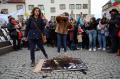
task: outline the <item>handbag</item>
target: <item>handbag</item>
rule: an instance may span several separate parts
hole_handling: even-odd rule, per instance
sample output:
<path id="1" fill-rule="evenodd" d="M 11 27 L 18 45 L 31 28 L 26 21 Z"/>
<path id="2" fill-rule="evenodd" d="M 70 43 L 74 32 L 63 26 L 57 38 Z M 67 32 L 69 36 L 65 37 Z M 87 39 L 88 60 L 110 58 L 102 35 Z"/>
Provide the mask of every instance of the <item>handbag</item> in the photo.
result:
<path id="1" fill-rule="evenodd" d="M 47 41 L 46 36 L 47 35 L 43 34 L 41 36 L 42 41 L 41 39 L 42 43 L 46 43 Z"/>
<path id="2" fill-rule="evenodd" d="M 43 33 L 41 33 L 40 36 L 40 40 L 43 44 L 47 42 L 46 35 Z M 36 28 L 40 33 L 41 31 L 38 26 L 37 28 L 37 26 L 38 25 L 34 22 Z"/>

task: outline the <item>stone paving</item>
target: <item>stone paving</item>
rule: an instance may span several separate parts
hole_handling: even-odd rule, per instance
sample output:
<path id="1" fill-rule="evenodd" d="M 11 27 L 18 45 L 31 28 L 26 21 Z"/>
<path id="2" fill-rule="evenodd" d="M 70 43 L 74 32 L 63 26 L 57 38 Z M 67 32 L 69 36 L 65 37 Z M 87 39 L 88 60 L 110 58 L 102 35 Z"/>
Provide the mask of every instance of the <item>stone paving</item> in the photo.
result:
<path id="1" fill-rule="evenodd" d="M 38 73 L 34 73 L 33 70 L 35 68 L 31 67 L 30 66 L 30 59 L 29 50 L 28 50 L 25 48 L 23 48 L 23 49 L 19 51 L 15 51 L 7 54 L 5 55 L 0 56 L 0 79 L 120 79 L 120 57 L 119 57 L 114 54 L 110 54 L 102 51 L 92 52 L 88 52 L 88 50 L 82 50 L 70 51 L 69 49 L 68 54 L 70 55 L 77 58 L 80 58 L 87 64 L 88 68 L 87 74 L 85 76 L 82 72 L 78 71 L 64 71 L 66 70 L 60 71 L 55 71 L 49 72 L 47 71 Z M 46 47 L 45 48 L 46 50 L 50 58 L 51 58 L 58 55 L 56 51 L 56 48 Z M 39 59 L 44 58 L 43 53 L 42 55 L 41 51 L 37 51 L 36 54 L 36 63 L 37 63 Z"/>

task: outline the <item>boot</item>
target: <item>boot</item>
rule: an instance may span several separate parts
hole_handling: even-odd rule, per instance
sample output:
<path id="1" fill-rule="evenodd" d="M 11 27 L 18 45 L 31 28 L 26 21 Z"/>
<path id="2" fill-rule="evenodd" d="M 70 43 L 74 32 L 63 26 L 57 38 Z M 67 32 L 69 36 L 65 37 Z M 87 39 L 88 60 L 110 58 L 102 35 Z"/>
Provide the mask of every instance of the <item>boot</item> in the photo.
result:
<path id="1" fill-rule="evenodd" d="M 34 67 L 35 65 L 35 61 L 32 61 L 31 63 L 31 67 Z"/>
<path id="2" fill-rule="evenodd" d="M 117 56 L 120 56 L 120 49 L 118 49 L 117 54 Z"/>

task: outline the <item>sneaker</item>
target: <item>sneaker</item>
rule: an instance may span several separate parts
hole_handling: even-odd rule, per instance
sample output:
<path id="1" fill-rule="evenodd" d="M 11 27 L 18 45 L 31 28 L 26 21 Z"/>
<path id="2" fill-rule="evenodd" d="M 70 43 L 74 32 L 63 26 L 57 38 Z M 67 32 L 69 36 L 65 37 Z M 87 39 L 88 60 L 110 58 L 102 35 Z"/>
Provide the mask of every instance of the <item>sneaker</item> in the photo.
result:
<path id="1" fill-rule="evenodd" d="M 89 50 L 90 51 L 92 51 L 91 47 Z"/>
<path id="2" fill-rule="evenodd" d="M 82 51 L 82 48 L 81 49 Z"/>
<path id="3" fill-rule="evenodd" d="M 99 50 L 103 48 L 101 48 L 101 47 L 97 49 Z"/>
<path id="4" fill-rule="evenodd" d="M 94 48 L 93 50 L 95 53 L 96 49 L 96 48 Z"/>
<path id="5" fill-rule="evenodd" d="M 107 50 L 105 49 L 107 48 L 103 48 L 103 51 Z"/>
<path id="6" fill-rule="evenodd" d="M 78 51 L 80 48 L 77 48 Z"/>

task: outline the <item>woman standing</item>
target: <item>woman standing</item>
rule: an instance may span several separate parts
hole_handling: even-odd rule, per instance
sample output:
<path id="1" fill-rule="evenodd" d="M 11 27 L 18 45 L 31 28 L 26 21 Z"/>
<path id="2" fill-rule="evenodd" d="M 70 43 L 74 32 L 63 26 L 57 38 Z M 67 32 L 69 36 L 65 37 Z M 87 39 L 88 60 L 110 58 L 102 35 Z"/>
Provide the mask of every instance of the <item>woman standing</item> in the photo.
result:
<path id="1" fill-rule="evenodd" d="M 106 35 L 105 37 L 106 29 L 107 29 L 106 26 L 107 25 L 106 18 L 102 18 L 99 23 L 97 28 L 98 30 L 98 40 L 100 48 L 97 49 L 101 49 L 105 51 L 106 49 Z"/>
<path id="2" fill-rule="evenodd" d="M 32 68 L 35 64 L 35 49 L 36 45 L 40 48 L 46 58 L 48 58 L 48 55 L 47 55 L 45 50 L 43 46 L 43 44 L 41 38 L 42 38 L 41 34 L 44 33 L 44 28 L 46 24 L 45 23 L 41 16 L 41 10 L 37 7 L 35 7 L 32 11 L 32 13 L 29 19 L 28 18 L 27 26 L 25 31 L 25 35 L 27 38 L 29 42 L 30 53 L 31 57 L 31 62 L 32 60 L 31 64 Z"/>
<path id="3" fill-rule="evenodd" d="M 58 16 L 56 17 L 57 23 L 55 32 L 57 33 L 57 47 L 58 49 L 57 50 L 60 54 L 60 49 L 62 46 L 63 44 L 64 50 L 65 53 L 67 51 L 67 47 L 66 43 L 67 39 L 68 25 L 68 19 L 69 15 L 67 13 L 63 13 L 66 15 L 64 16 Z"/>
<path id="4" fill-rule="evenodd" d="M 93 18 L 91 18 L 90 22 L 87 28 L 87 31 L 89 39 L 89 51 L 92 51 L 93 48 L 93 51 L 96 51 L 96 43 L 97 31 L 96 32 L 97 24 L 96 20 L 93 16 Z"/>

